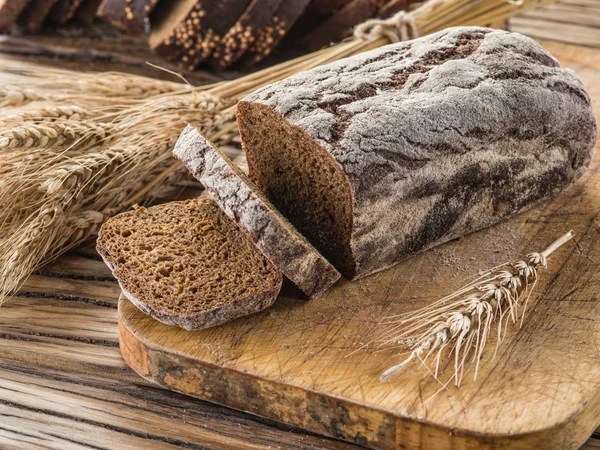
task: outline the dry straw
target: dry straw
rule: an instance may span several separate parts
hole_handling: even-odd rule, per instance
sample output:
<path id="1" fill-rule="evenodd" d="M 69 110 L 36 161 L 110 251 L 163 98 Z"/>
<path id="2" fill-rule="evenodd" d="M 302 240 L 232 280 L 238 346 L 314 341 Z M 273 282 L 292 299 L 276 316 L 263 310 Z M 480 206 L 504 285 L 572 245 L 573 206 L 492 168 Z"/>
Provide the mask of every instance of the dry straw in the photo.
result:
<path id="1" fill-rule="evenodd" d="M 0 244 L 0 303 L 9 293 L 14 292 L 32 271 L 94 234 L 106 218 L 138 202 L 147 200 L 158 189 L 181 178 L 181 165 L 170 157 L 171 150 L 179 134 L 187 123 L 193 123 L 213 140 L 230 140 L 235 131 L 234 106 L 238 98 L 262 86 L 306 70 L 386 44 L 391 31 L 408 23 L 420 34 L 427 34 L 456 24 L 486 25 L 556 0 L 524 0 L 518 4 L 501 0 L 431 0 L 401 19 L 397 17 L 363 33 L 364 39 L 354 39 L 234 80 L 196 88 L 188 85 L 121 73 L 81 73 L 14 61 L 3 61 L 0 70 Z"/>
<path id="2" fill-rule="evenodd" d="M 505 335 L 509 323 L 523 322 L 528 302 L 538 280 L 538 267 L 547 267 L 547 258 L 560 247 L 573 238 L 574 234 L 570 231 L 541 252 L 529 253 L 526 259 L 504 264 L 479 274 L 476 278 L 455 292 L 419 310 L 398 316 L 390 317 L 388 323 L 389 327 L 378 340 L 382 347 L 393 345 L 409 345 L 410 353 L 406 359 L 385 371 L 380 378 L 382 382 L 390 380 L 414 360 L 425 366 L 431 358 L 430 371 L 437 379 L 440 372 L 440 366 L 446 354 L 451 355 L 454 369 L 452 378 L 456 386 L 460 386 L 467 362 L 475 363 L 474 379 L 476 380 L 483 352 L 492 333 L 496 335 L 496 346 L 494 356 Z"/>

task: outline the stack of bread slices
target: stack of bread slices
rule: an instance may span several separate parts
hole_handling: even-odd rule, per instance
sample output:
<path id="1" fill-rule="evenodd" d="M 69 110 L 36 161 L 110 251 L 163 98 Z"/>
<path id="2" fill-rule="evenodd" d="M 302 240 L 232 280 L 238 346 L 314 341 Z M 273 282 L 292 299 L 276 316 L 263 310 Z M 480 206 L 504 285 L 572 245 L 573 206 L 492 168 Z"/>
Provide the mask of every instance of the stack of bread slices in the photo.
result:
<path id="1" fill-rule="evenodd" d="M 372 17 L 384 17 L 410 6 L 407 0 L 172 0 L 3 0 L 0 3 L 0 33 L 9 31 L 14 25 L 20 25 L 26 32 L 35 33 L 45 25 L 54 27 L 64 25 L 72 21 L 89 25 L 98 17 L 114 25 L 124 33 L 138 35 L 149 33 L 149 44 L 154 52 L 188 70 L 193 70 L 201 66 L 217 69 L 225 69 L 235 64 L 241 68 L 261 61 L 284 39 L 289 43 L 299 43 L 312 50 L 337 42 L 348 36 L 354 26 Z"/>

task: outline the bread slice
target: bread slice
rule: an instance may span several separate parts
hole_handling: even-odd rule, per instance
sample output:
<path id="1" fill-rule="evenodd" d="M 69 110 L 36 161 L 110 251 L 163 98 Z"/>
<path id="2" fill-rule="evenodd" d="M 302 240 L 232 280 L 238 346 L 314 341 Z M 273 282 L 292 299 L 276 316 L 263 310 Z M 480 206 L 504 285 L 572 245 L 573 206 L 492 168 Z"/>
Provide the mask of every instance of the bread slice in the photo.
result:
<path id="1" fill-rule="evenodd" d="M 302 39 L 302 44 L 311 50 L 318 50 L 332 43 L 339 42 L 350 35 L 355 26 L 371 18 L 375 17 L 386 2 L 386 0 L 353 0 L 344 7 L 322 23 L 316 28 Z"/>
<path id="2" fill-rule="evenodd" d="M 48 20 L 58 25 L 63 25 L 72 19 L 82 0 L 58 0 L 54 7 L 50 12 L 48 16 Z"/>
<path id="3" fill-rule="evenodd" d="M 127 34 L 138 35 L 143 33 L 150 14 L 156 6 L 159 0 L 104 0 L 98 10 L 98 16 L 110 23 L 117 28 Z M 170 3 L 168 0 L 164 3 Z"/>
<path id="4" fill-rule="evenodd" d="M 311 0 L 284 0 L 279 8 L 271 19 L 270 23 L 260 28 L 256 34 L 255 40 L 240 60 L 240 63 L 245 66 L 250 66 L 263 60 L 281 41 L 291 29 L 302 14 Z"/>
<path id="5" fill-rule="evenodd" d="M 83 0 L 83 3 L 79 7 L 75 13 L 75 19 L 80 22 L 86 25 L 90 25 L 96 20 L 98 10 L 103 0 Z"/>
<path id="6" fill-rule="evenodd" d="M 307 34 L 338 11 L 348 4 L 352 0 L 312 0 L 302 15 L 288 34 L 286 40 L 295 41 L 301 38 Z"/>
<path id="7" fill-rule="evenodd" d="M 210 56 L 213 50 L 222 37 L 233 26 L 249 4 L 251 0 L 176 0 L 176 1 L 160 3 L 151 18 L 152 28 L 149 43 L 153 51 L 171 62 L 177 62 L 189 70 L 193 70 Z"/>
<path id="8" fill-rule="evenodd" d="M 10 30 L 11 26 L 15 24 L 18 17 L 27 5 L 29 2 L 29 0 L 0 0 L 0 32 L 5 32 Z"/>
<path id="9" fill-rule="evenodd" d="M 238 20 L 217 44 L 209 61 L 209 65 L 215 69 L 223 69 L 228 67 L 240 58 L 256 39 L 260 29 L 269 23 L 272 17 L 279 7 L 283 0 L 252 0 L 242 15 Z"/>
<path id="10" fill-rule="evenodd" d="M 54 7 L 58 0 L 32 0 L 32 2 L 27 6 L 18 19 L 18 23 L 30 33 L 34 33 L 39 31 L 50 12 Z"/>
<path id="11" fill-rule="evenodd" d="M 97 250 L 116 277 L 126 297 L 141 310 L 161 322 L 190 330 L 208 328 L 265 309 L 275 301 L 282 284 L 282 276 L 279 270 L 265 257 L 211 199 L 195 199 L 182 202 L 173 202 L 149 208 L 138 208 L 111 218 L 101 228 L 97 243 Z"/>
<path id="12" fill-rule="evenodd" d="M 238 225 L 264 254 L 294 283 L 309 297 L 316 297 L 333 285 L 340 277 L 339 272 L 301 235 L 294 228 L 276 209 L 238 167 L 233 164 L 225 155 L 216 148 L 193 126 L 188 126 L 181 135 L 172 153 L 183 162 L 190 171 L 206 188 L 209 194 L 230 218 L 234 219 Z"/>

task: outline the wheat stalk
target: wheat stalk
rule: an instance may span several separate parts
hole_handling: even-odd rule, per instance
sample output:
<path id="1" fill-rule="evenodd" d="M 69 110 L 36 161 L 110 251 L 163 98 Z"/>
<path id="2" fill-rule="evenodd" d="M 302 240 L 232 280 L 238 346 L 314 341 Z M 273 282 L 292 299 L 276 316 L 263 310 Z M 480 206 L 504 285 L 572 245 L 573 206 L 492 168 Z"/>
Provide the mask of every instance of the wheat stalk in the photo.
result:
<path id="1" fill-rule="evenodd" d="M 64 144 L 75 141 L 79 144 L 91 141 L 97 141 L 105 138 L 107 134 L 108 125 L 91 121 L 58 120 L 53 122 L 35 122 L 31 121 L 19 126 L 0 132 L 0 151 L 9 149 L 26 148 L 47 148 Z"/>
<path id="2" fill-rule="evenodd" d="M 413 312 L 388 318 L 388 325 L 392 325 L 378 340 L 382 347 L 393 345 L 410 343 L 411 352 L 404 361 L 391 367 L 380 376 L 381 381 L 389 381 L 413 360 L 418 360 L 422 365 L 426 365 L 429 358 L 433 358 L 433 367 L 431 371 L 437 379 L 443 357 L 447 352 L 454 358 L 453 380 L 457 387 L 461 384 L 466 362 L 475 362 L 474 380 L 476 379 L 483 353 L 489 338 L 494 330 L 497 336 L 495 354 L 504 337 L 509 322 L 516 323 L 519 319 L 522 326 L 529 299 L 538 281 L 538 267 L 547 267 L 547 258 L 560 247 L 573 238 L 574 234 L 570 231 L 558 239 L 543 251 L 528 254 L 526 259 L 504 264 L 482 273 L 474 280 L 451 294 L 432 304 Z"/>

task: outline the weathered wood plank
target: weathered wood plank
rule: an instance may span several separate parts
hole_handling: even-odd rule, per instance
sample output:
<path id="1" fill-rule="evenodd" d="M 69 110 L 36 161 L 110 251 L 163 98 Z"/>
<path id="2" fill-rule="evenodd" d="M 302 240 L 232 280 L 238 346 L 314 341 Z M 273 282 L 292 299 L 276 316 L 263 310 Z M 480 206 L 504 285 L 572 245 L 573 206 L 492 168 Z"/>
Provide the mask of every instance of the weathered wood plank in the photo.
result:
<path id="1" fill-rule="evenodd" d="M 107 380 L 100 377 L 71 374 L 2 360 L 0 366 L 0 447 L 43 448 L 67 449 L 72 448 L 119 448 L 138 449 L 149 448 L 174 449 L 178 448 L 197 449 L 260 449 L 270 447 L 292 449 L 329 449 L 356 448 L 337 441 L 308 434 L 285 426 L 279 427 L 248 415 L 155 388 L 122 381 Z"/>
<path id="2" fill-rule="evenodd" d="M 515 17 L 510 20 L 509 29 L 535 38 L 560 41 L 569 44 L 596 47 L 600 47 L 600 28 L 596 27 L 584 27 L 577 24 L 567 23 L 561 23 L 544 20 L 535 20 L 530 17 Z"/>

